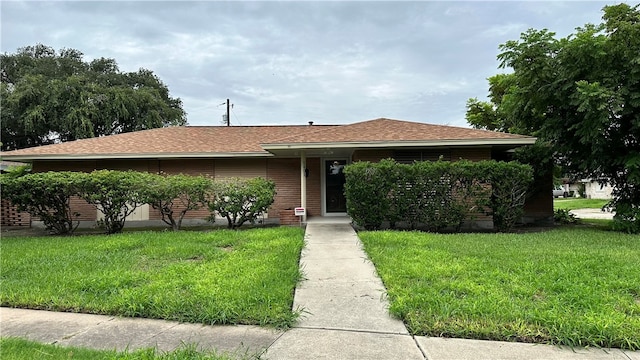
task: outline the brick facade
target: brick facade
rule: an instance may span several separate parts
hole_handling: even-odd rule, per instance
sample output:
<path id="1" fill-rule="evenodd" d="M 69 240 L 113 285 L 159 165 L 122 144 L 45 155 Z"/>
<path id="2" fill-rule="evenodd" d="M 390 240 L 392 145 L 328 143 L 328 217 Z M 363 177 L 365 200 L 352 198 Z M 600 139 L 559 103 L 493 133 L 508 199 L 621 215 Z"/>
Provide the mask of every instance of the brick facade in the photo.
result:
<path id="1" fill-rule="evenodd" d="M 374 150 L 355 150 L 352 156 L 352 162 L 361 161 L 377 162 L 383 159 L 393 157 L 393 150 L 379 149 Z"/>
<path id="2" fill-rule="evenodd" d="M 276 182 L 276 195 L 274 203 L 269 210 L 268 218 L 278 218 L 282 210 L 291 209 L 300 205 L 300 158 L 250 158 L 196 159 L 138 160 L 97 160 L 75 161 L 34 161 L 33 172 L 54 171 L 80 171 L 89 172 L 96 169 L 133 170 L 164 174 L 204 175 L 217 179 L 232 177 L 242 177 L 246 178 L 260 176 Z M 307 179 L 307 216 L 322 216 L 322 178 L 323 166 L 320 158 L 313 157 L 306 160 L 309 173 Z M 422 158 L 446 153 L 448 160 L 466 159 L 476 161 L 491 159 L 491 148 L 454 148 L 450 149 L 433 149 L 417 150 Z M 539 194 L 527 201 L 526 213 L 537 219 L 549 217 L 553 212 L 551 195 Z M 382 159 L 394 157 L 394 149 L 372 149 L 368 150 L 354 150 L 350 161 L 369 161 L 376 162 Z M 81 213 L 80 221 L 95 221 L 97 216 L 95 208 L 80 199 L 72 199 L 72 210 Z M 185 219 L 206 219 L 210 214 L 207 208 L 188 212 Z M 160 213 L 154 209 L 149 209 L 149 220 L 161 220 Z M 412 156 L 406 150 L 401 156 Z M 484 219 L 483 215 L 478 217 Z"/>
<path id="3" fill-rule="evenodd" d="M 27 227 L 31 225 L 31 217 L 29 213 L 23 212 L 18 211 L 16 206 L 12 205 L 10 201 L 3 199 L 0 203 L 0 226 L 21 226 Z"/>
<path id="4" fill-rule="evenodd" d="M 238 177 L 247 178 L 259 176 L 275 181 L 277 194 L 273 205 L 269 210 L 269 217 L 278 218 L 280 210 L 300 206 L 300 158 L 266 159 L 237 159 L 190 159 L 168 160 L 120 160 L 76 161 L 72 162 L 60 161 L 34 161 L 33 166 L 33 172 L 58 171 L 75 171 L 90 172 L 97 169 L 124 170 L 133 170 L 164 174 L 204 175 L 217 179 L 222 179 L 230 177 Z M 307 214 L 311 216 L 317 216 L 321 215 L 320 190 L 321 185 L 320 174 L 320 160 L 316 158 L 308 158 L 306 167 L 310 169 L 310 175 L 307 180 Z M 95 221 L 97 217 L 97 211 L 93 206 L 78 198 L 71 198 L 71 205 L 72 211 L 82 214 L 77 220 L 86 221 Z M 184 219 L 206 219 L 210 214 L 207 208 L 189 211 Z M 149 220 L 161 220 L 161 213 L 157 210 L 149 208 Z M 177 207 L 175 211 L 180 211 L 181 207 Z"/>

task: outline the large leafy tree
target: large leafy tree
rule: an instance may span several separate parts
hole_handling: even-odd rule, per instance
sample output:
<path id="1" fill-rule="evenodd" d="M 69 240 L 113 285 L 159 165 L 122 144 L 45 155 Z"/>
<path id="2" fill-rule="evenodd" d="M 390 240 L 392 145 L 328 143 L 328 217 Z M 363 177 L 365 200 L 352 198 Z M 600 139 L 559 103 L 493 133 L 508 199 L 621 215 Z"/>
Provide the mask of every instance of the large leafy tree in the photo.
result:
<path id="1" fill-rule="evenodd" d="M 16 53 L 0 55 L 1 76 L 0 95 L 2 110 L 0 119 L 2 123 L 1 137 L 3 151 L 78 139 L 160 127 L 186 124 L 186 116 L 180 98 L 172 98 L 167 87 L 152 71 L 141 69 L 135 72 L 120 72 L 115 59 L 101 58 L 86 62 L 81 52 L 74 49 L 63 49 L 56 52 L 53 48 L 39 44 L 18 49 Z"/>
<path id="2" fill-rule="evenodd" d="M 490 79 L 490 102 L 482 102 L 475 99 L 468 100 L 467 117 L 472 126 L 534 135 L 551 145 L 559 161 L 566 170 L 581 176 L 608 179 L 615 188 L 612 204 L 619 226 L 628 231 L 640 232 L 640 10 L 625 4 L 603 7 L 603 22 L 598 25 L 587 24 L 566 38 L 556 39 L 553 32 L 532 29 L 522 34 L 519 40 L 508 41 L 500 46 L 501 67 L 513 69 L 512 74 L 495 76 Z"/>

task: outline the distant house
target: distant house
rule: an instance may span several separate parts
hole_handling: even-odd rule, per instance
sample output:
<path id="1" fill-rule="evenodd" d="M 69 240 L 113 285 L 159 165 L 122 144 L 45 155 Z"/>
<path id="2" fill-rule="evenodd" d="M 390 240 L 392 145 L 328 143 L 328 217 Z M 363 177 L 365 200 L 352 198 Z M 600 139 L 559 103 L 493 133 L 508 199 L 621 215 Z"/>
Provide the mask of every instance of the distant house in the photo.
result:
<path id="1" fill-rule="evenodd" d="M 0 161 L 0 173 L 4 173 L 10 170 L 11 168 L 21 166 L 26 164 L 20 162 L 10 161 Z"/>
<path id="2" fill-rule="evenodd" d="M 279 218 L 282 210 L 300 207 L 306 208 L 306 216 L 333 216 L 346 214 L 346 204 L 343 192 L 344 178 L 338 168 L 352 162 L 367 160 L 376 162 L 384 158 L 392 158 L 402 162 L 443 159 L 448 160 L 468 159 L 474 161 L 503 158 L 514 148 L 535 143 L 534 137 L 473 129 L 404 121 L 383 118 L 344 125 L 240 126 L 194 126 L 161 128 L 81 140 L 2 153 L 4 159 L 32 163 L 34 172 L 70 170 L 88 172 L 97 169 L 133 170 L 171 174 L 202 174 L 217 178 L 260 176 L 275 181 L 277 193 L 275 201 L 268 213 L 268 218 Z M 551 180 L 546 194 L 535 197 L 527 205 L 527 216 L 532 219 L 548 218 L 552 213 Z M 77 199 L 73 204 L 82 215 L 81 220 L 96 221 L 96 209 Z M 141 209 L 136 220 L 159 220 L 161 215 L 151 209 Z M 192 220 L 203 219 L 208 215 L 207 209 L 187 214 Z"/>
<path id="3" fill-rule="evenodd" d="M 574 192 L 575 196 L 580 196 L 581 192 L 584 192 L 584 197 L 590 199 L 612 199 L 613 187 L 605 182 L 601 180 L 593 179 L 582 179 L 569 184 L 568 185 L 570 190 Z"/>

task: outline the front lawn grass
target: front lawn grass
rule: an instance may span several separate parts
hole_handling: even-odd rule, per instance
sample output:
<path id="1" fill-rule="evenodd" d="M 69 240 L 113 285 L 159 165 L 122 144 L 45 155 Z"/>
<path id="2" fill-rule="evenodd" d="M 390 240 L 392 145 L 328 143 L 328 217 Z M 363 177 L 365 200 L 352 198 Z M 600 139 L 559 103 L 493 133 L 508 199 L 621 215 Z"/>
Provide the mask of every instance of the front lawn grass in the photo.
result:
<path id="1" fill-rule="evenodd" d="M 575 198 L 556 198 L 553 200 L 554 206 L 554 210 L 561 209 L 571 210 L 580 209 L 602 209 L 603 206 L 607 204 L 609 200 L 597 199 Z"/>
<path id="2" fill-rule="evenodd" d="M 384 231 L 359 233 L 366 250 L 388 290 L 391 313 L 404 321 L 411 333 L 421 335 L 512 341 L 536 342 L 577 346 L 614 347 L 628 349 L 640 349 L 640 240 L 638 236 L 604 231 L 593 228 L 562 228 L 538 233 L 508 234 L 442 234 Z"/>
<path id="3" fill-rule="evenodd" d="M 202 351 L 198 351 L 196 345 L 185 345 L 173 351 L 167 352 L 163 352 L 152 348 L 129 351 L 118 352 L 114 350 L 97 350 L 75 347 L 65 347 L 56 345 L 44 344 L 17 338 L 0 338 L 0 351 L 3 359 L 18 360 L 48 359 L 53 360 L 64 360 L 68 359 L 87 360 L 170 360 L 174 359 L 187 360 L 229 360 L 231 357 L 213 352 Z"/>
<path id="4" fill-rule="evenodd" d="M 253 324 L 286 327 L 293 323 L 298 314 L 292 310 L 294 289 L 301 276 L 298 263 L 303 241 L 303 231 L 298 228 L 281 227 L 236 231 L 224 230 L 208 232 L 136 232 L 113 235 L 26 237 L 2 238 L 1 246 L 0 302 L 2 306 L 162 319 L 209 324 Z"/>

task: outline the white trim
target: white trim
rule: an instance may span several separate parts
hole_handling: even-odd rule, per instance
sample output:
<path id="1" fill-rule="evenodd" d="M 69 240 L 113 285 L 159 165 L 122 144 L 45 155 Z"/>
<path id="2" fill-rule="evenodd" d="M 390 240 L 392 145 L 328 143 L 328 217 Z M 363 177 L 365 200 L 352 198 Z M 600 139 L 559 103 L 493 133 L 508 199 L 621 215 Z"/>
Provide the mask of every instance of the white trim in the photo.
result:
<path id="1" fill-rule="evenodd" d="M 48 160 L 91 160 L 114 159 L 169 159 L 192 158 L 225 158 L 248 157 L 274 157 L 275 155 L 265 152 L 245 152 L 241 153 L 151 153 L 129 154 L 85 154 L 71 155 L 49 154 L 25 155 L 12 155 L 0 154 L 1 157 L 6 160 L 19 161 Z"/>
<path id="2" fill-rule="evenodd" d="M 455 146 L 481 146 L 504 145 L 530 145 L 536 143 L 536 138 L 532 137 L 527 137 L 523 138 L 495 139 L 465 139 L 447 140 L 393 141 L 348 142 L 334 142 L 312 143 L 274 143 L 260 144 L 266 150 L 310 149 L 339 148 L 377 148 L 418 147 Z"/>
<path id="3" fill-rule="evenodd" d="M 300 206 L 305 209 L 307 208 L 307 184 L 306 171 L 307 165 L 305 152 L 301 150 L 300 158 L 300 162 L 301 196 L 301 201 Z M 307 219 L 307 215 L 305 210 L 304 216 L 303 214 L 301 221 L 306 224 Z"/>
<path id="4" fill-rule="evenodd" d="M 500 139 L 473 139 L 414 141 L 382 141 L 360 142 L 333 142 L 311 143 L 269 143 L 261 145 L 265 151 L 257 152 L 207 152 L 193 153 L 189 152 L 177 153 L 117 153 L 95 154 L 36 154 L 14 155 L 5 153 L 0 155 L 4 160 L 13 161 L 54 160 L 89 160 L 112 159 L 166 159 L 189 158 L 225 158 L 248 157 L 274 157 L 275 155 L 266 151 L 274 150 L 317 149 L 333 148 L 337 149 L 360 148 L 390 148 L 413 147 L 438 147 L 461 146 L 492 146 L 507 145 L 518 146 L 535 144 L 536 138 L 532 137 L 524 137 L 522 138 Z"/>

